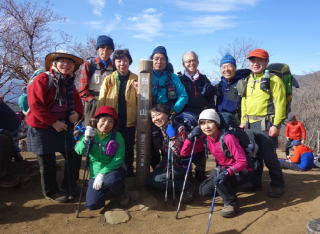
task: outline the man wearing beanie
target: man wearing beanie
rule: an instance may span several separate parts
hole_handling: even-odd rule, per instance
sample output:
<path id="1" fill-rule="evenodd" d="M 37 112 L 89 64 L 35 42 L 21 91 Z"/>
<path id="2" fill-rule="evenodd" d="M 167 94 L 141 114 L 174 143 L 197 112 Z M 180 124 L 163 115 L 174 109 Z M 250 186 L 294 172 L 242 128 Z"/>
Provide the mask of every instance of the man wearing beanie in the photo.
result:
<path id="1" fill-rule="evenodd" d="M 114 44 L 113 39 L 105 35 L 100 35 L 97 39 L 96 43 L 97 57 L 90 59 L 83 63 L 81 70 L 80 83 L 79 92 L 80 96 L 84 102 L 84 118 L 85 126 L 89 125 L 90 119 L 95 114 L 97 103 L 99 97 L 100 87 L 105 77 L 113 72 L 113 68 L 112 63 L 110 57 L 114 50 Z"/>
<path id="2" fill-rule="evenodd" d="M 246 127 L 252 130 L 259 148 L 257 155 L 260 160 L 263 160 L 269 171 L 269 175 L 271 180 L 268 192 L 268 196 L 273 197 L 280 197 L 284 192 L 284 181 L 281 168 L 277 157 L 276 150 L 278 138 L 280 131 L 281 124 L 286 117 L 286 98 L 284 82 L 278 76 L 265 72 L 269 60 L 269 56 L 268 52 L 262 49 L 255 49 L 249 53 L 248 57 L 250 70 L 253 71 L 246 80 L 246 84 L 241 102 L 241 127 Z M 261 179 L 263 170 L 262 166 L 257 172 L 255 176 L 256 180 L 256 186 L 261 187 Z"/>
<path id="3" fill-rule="evenodd" d="M 218 88 L 217 106 L 217 110 L 221 117 L 222 124 L 222 128 L 238 127 L 240 123 L 240 116 L 241 96 L 238 95 L 237 88 L 237 84 L 239 80 L 248 76 L 252 72 L 248 69 L 244 69 L 236 70 L 236 61 L 234 57 L 229 54 L 225 54 L 220 61 L 220 65 L 221 79 L 217 86 Z"/>
<path id="4" fill-rule="evenodd" d="M 188 96 L 185 89 L 178 76 L 173 73 L 168 67 L 169 62 L 166 49 L 162 46 L 157 46 L 153 51 L 150 57 L 153 61 L 152 84 L 152 89 L 153 105 L 158 104 L 164 104 L 168 105 L 172 113 L 176 114 L 181 112 L 186 104 L 188 103 Z M 159 152 L 156 152 L 155 147 L 152 147 L 152 155 L 151 164 L 153 168 L 160 162 L 160 157 Z"/>

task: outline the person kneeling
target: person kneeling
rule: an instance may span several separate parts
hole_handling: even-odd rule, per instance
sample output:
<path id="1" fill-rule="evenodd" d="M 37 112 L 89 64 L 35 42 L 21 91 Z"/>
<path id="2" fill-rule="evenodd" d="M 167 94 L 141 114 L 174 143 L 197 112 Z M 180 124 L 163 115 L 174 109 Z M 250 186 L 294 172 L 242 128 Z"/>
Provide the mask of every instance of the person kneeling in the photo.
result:
<path id="1" fill-rule="evenodd" d="M 185 174 L 187 170 L 188 158 L 186 157 L 180 157 L 179 153 L 184 140 L 186 139 L 185 131 L 177 132 L 176 127 L 173 126 L 169 120 L 170 114 L 170 109 L 166 105 L 160 104 L 156 104 L 150 111 L 151 119 L 153 123 L 159 130 L 159 134 L 154 135 L 154 140 L 157 150 L 160 150 L 162 155 L 162 160 L 157 165 L 153 172 L 147 177 L 147 185 L 151 188 L 163 192 L 168 191 L 171 195 L 174 186 L 175 192 L 182 192 L 182 190 Z M 191 202 L 193 198 L 194 187 L 190 180 L 187 179 L 184 192 L 183 201 L 185 203 Z M 170 166 L 172 162 L 174 166 Z M 167 185 L 168 180 L 168 187 Z"/>
<path id="2" fill-rule="evenodd" d="M 87 147 L 91 147 L 89 153 L 89 170 L 90 174 L 88 186 L 86 194 L 86 207 L 92 210 L 103 208 L 106 200 L 118 197 L 126 197 L 124 184 L 125 170 L 123 166 L 125 154 L 124 140 L 121 134 L 115 130 L 118 118 L 117 112 L 110 106 L 101 106 L 97 111 L 95 115 L 96 125 L 96 130 L 89 126 L 86 127 L 85 134 L 75 146 L 76 153 L 80 155 L 86 155 Z"/>
<path id="3" fill-rule="evenodd" d="M 230 153 L 230 157 L 227 157 L 222 150 L 221 139 L 223 133 L 220 129 L 220 118 L 217 112 L 213 109 L 206 109 L 200 113 L 199 120 L 199 126 L 193 129 L 188 138 L 192 140 L 186 140 L 181 150 L 181 155 L 188 155 L 191 150 L 193 143 L 192 141 L 196 140 L 195 150 L 201 150 L 204 146 L 205 141 L 209 151 L 213 155 L 218 166 L 212 170 L 209 177 L 199 185 L 199 194 L 202 196 L 212 196 L 216 188 L 224 203 L 224 208 L 220 211 L 221 216 L 228 218 L 235 216 L 239 208 L 238 199 L 234 188 L 241 182 L 245 183 L 248 180 L 250 171 L 247 161 L 245 153 L 238 140 L 234 135 L 226 133 L 224 137 L 224 141 Z M 203 131 L 204 135 L 201 135 Z"/>
<path id="4" fill-rule="evenodd" d="M 311 170 L 314 166 L 314 159 L 313 150 L 307 146 L 303 145 L 300 140 L 294 140 L 290 143 L 289 148 L 293 147 L 293 156 L 287 156 L 287 160 L 283 159 L 278 159 L 281 167 L 285 169 L 300 170 L 298 171 L 304 170 L 302 171 Z"/>

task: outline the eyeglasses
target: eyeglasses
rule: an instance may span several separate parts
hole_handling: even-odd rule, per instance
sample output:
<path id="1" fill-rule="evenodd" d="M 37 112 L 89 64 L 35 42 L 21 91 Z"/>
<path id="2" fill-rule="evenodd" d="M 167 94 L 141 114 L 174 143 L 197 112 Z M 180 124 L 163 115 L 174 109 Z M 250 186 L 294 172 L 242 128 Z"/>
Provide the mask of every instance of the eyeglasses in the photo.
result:
<path id="1" fill-rule="evenodd" d="M 192 59 L 194 60 L 187 60 L 183 62 L 189 64 L 193 62 L 194 63 L 196 63 L 198 61 L 196 60 Z"/>

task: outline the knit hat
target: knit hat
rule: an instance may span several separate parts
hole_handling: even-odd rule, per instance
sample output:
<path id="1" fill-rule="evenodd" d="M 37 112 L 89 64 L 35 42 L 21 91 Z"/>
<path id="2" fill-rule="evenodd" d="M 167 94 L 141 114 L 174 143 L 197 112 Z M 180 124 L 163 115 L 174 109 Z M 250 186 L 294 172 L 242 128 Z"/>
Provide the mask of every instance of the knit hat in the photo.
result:
<path id="1" fill-rule="evenodd" d="M 152 59 L 154 55 L 158 53 L 161 54 L 165 55 L 167 61 L 168 63 L 168 58 L 166 48 L 163 46 L 159 46 L 155 48 L 152 53 L 150 57 Z"/>
<path id="2" fill-rule="evenodd" d="M 291 115 L 290 117 L 289 115 L 288 121 L 296 120 L 296 116 L 295 115 Z"/>
<path id="3" fill-rule="evenodd" d="M 269 55 L 267 51 L 262 49 L 256 49 L 252 51 L 248 54 L 247 58 L 249 59 L 253 57 L 255 57 L 263 59 L 268 59 L 269 57 Z"/>
<path id="4" fill-rule="evenodd" d="M 105 46 L 109 46 L 113 49 L 111 50 L 114 50 L 114 44 L 113 39 L 105 35 L 100 35 L 97 39 L 96 45 L 96 49 L 97 51 L 100 47 Z"/>
<path id="5" fill-rule="evenodd" d="M 109 106 L 101 106 L 101 108 L 100 106 L 96 112 L 94 117 L 97 118 L 98 118 L 102 115 L 108 115 L 112 117 L 114 119 L 115 123 L 118 122 L 118 115 L 115 109 Z"/>
<path id="6" fill-rule="evenodd" d="M 204 110 L 200 113 L 198 123 L 200 123 L 200 120 L 211 120 L 215 121 L 219 126 L 220 124 L 220 118 L 218 113 L 213 109 L 206 109 Z"/>
<path id="7" fill-rule="evenodd" d="M 220 62 L 220 68 L 223 64 L 228 63 L 233 64 L 236 68 L 236 62 L 235 58 L 231 55 L 229 54 L 225 54 L 222 58 Z"/>
<path id="8" fill-rule="evenodd" d="M 67 51 L 62 50 L 58 50 L 58 51 L 51 53 L 48 54 L 45 58 L 45 69 L 48 71 L 50 68 L 53 62 L 59 58 L 65 58 L 70 59 L 74 62 L 75 66 L 74 72 L 78 69 L 83 62 L 83 59 L 74 55 Z"/>
<path id="9" fill-rule="evenodd" d="M 301 145 L 301 141 L 299 140 L 294 140 L 290 143 L 289 148 L 290 148 L 294 146 L 296 146 Z"/>

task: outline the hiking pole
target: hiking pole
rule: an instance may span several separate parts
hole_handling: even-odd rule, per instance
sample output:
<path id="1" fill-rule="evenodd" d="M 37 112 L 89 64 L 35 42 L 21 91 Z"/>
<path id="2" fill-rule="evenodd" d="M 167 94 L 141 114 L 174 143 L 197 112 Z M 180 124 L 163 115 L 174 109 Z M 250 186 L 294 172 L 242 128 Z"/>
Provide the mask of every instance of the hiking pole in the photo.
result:
<path id="1" fill-rule="evenodd" d="M 184 193 L 184 191 L 185 187 L 189 172 L 190 168 L 192 164 L 192 160 L 194 152 L 195 145 L 197 138 L 195 137 L 193 144 L 190 158 L 188 164 L 185 176 L 183 185 L 182 190 L 181 192 L 179 201 L 176 213 L 176 219 L 178 219 L 178 216 L 180 211 L 180 207 Z"/>
<path id="2" fill-rule="evenodd" d="M 173 160 L 174 154 L 173 156 L 173 152 L 172 148 L 170 152 L 171 162 L 171 176 L 172 182 L 173 198 L 173 204 L 175 200 L 175 188 L 174 173 L 174 164 Z"/>
<path id="3" fill-rule="evenodd" d="M 82 196 L 85 185 L 86 187 L 87 178 L 89 174 L 88 170 L 89 164 L 89 155 L 92 144 L 93 139 L 90 139 L 87 144 L 86 158 L 86 163 L 83 176 L 82 185 L 81 187 L 79 199 L 76 210 L 76 218 L 79 218 L 80 211 L 80 207 L 82 200 Z"/>
<path id="4" fill-rule="evenodd" d="M 170 147 L 168 147 L 167 161 L 166 176 L 166 183 L 165 198 L 165 202 L 167 202 L 168 189 L 169 177 L 169 172 L 170 160 L 169 162 L 170 156 Z"/>
<path id="5" fill-rule="evenodd" d="M 210 227 L 211 223 L 211 218 L 214 210 L 215 204 L 216 193 L 217 189 L 216 185 L 215 184 L 214 191 L 214 192 L 211 205 L 210 209 L 210 213 L 208 218 L 208 222 L 206 232 L 206 234 L 210 233 L 209 232 Z"/>

